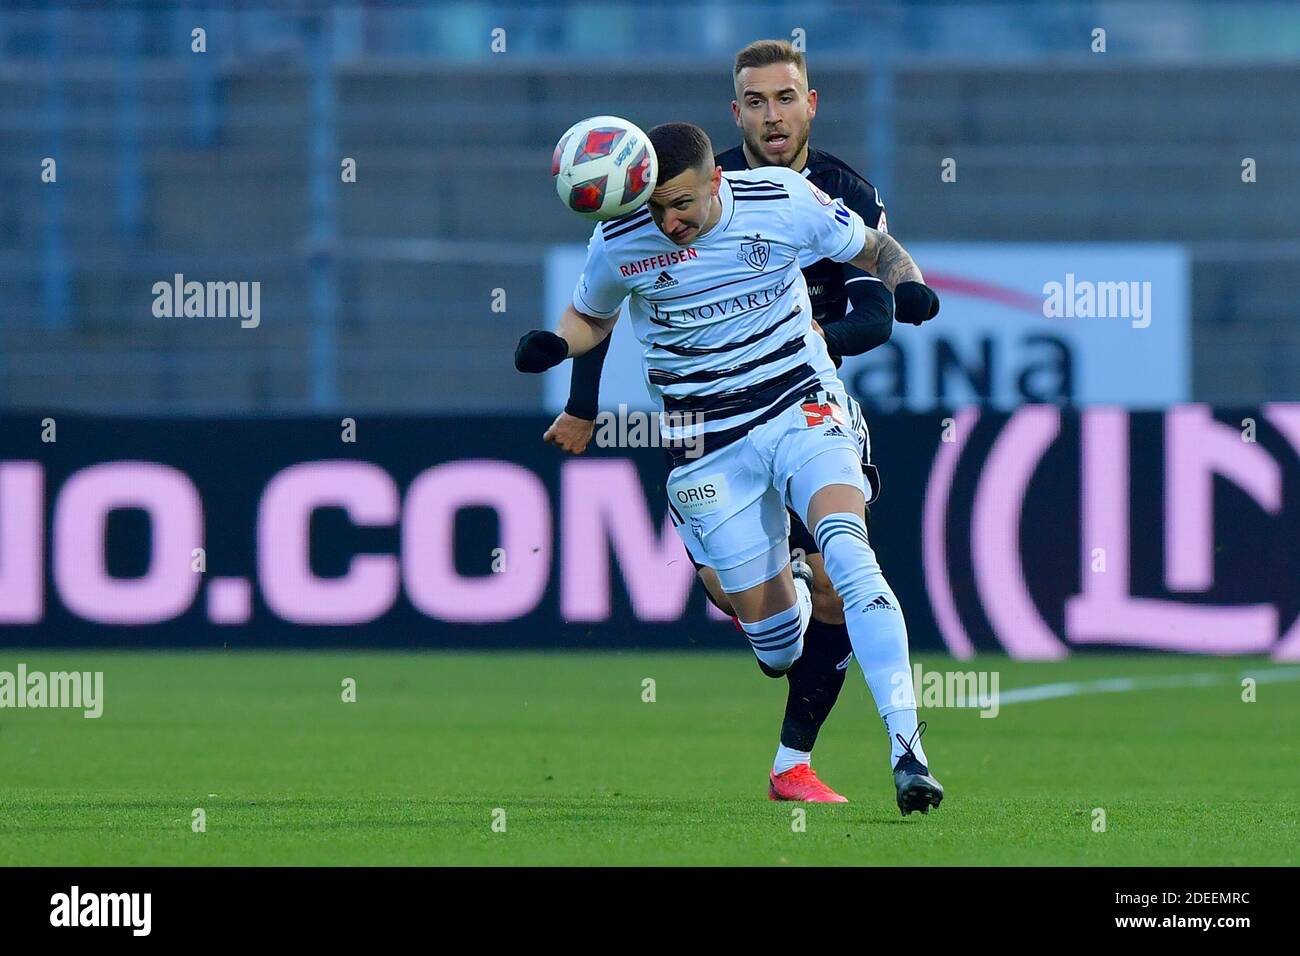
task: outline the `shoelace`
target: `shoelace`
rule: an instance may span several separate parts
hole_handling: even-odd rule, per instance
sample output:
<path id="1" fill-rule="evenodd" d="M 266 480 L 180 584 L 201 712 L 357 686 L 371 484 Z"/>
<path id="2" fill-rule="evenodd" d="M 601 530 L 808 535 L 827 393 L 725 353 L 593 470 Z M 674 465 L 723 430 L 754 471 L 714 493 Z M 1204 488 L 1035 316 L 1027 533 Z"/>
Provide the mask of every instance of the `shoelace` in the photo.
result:
<path id="1" fill-rule="evenodd" d="M 912 747 L 919 742 L 927 727 L 927 722 L 922 720 L 909 740 L 905 740 L 900 734 L 895 734 L 895 738 L 903 747 L 906 753 L 900 758 L 900 762 L 905 759 L 910 759 L 920 765 L 924 766 L 915 755 Z"/>
<path id="2" fill-rule="evenodd" d="M 807 764 L 799 764 L 780 776 L 786 776 L 788 773 L 788 778 L 794 782 L 808 786 L 815 786 L 820 785 L 820 781 L 815 771 Z"/>

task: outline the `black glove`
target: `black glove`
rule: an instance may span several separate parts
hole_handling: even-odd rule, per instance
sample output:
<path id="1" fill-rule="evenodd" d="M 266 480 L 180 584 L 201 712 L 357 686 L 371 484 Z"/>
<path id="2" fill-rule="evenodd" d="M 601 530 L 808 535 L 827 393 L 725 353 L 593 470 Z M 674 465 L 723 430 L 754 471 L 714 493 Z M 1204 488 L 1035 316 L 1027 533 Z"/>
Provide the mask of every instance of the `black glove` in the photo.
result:
<path id="1" fill-rule="evenodd" d="M 557 365 L 568 357 L 569 349 L 567 341 L 553 332 L 542 330 L 533 330 L 523 335 L 519 341 L 515 354 L 515 365 L 518 371 L 529 373 L 539 373 Z"/>
<path id="2" fill-rule="evenodd" d="M 939 312 L 939 299 L 932 289 L 922 283 L 914 281 L 907 281 L 899 284 L 894 290 L 895 317 L 897 321 L 919 326 L 924 322 L 934 317 Z"/>

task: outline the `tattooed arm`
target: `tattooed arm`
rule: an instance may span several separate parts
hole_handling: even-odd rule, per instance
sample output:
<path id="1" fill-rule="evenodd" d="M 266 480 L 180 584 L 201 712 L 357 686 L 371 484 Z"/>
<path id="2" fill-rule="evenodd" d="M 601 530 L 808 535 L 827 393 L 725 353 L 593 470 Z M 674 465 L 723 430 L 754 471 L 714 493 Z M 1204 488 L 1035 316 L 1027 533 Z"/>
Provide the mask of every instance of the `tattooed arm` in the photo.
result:
<path id="1" fill-rule="evenodd" d="M 903 282 L 924 282 L 921 272 L 905 249 L 890 234 L 867 227 L 866 240 L 861 251 L 849 263 L 876 276 L 892 292 Z"/>
<path id="2" fill-rule="evenodd" d="M 923 276 L 911 257 L 898 242 L 886 233 L 867 228 L 867 237 L 862 249 L 854 259 L 850 260 L 851 264 L 875 275 L 894 294 L 895 320 L 918 326 L 935 316 L 939 310 L 939 300 L 934 291 L 924 284 Z"/>

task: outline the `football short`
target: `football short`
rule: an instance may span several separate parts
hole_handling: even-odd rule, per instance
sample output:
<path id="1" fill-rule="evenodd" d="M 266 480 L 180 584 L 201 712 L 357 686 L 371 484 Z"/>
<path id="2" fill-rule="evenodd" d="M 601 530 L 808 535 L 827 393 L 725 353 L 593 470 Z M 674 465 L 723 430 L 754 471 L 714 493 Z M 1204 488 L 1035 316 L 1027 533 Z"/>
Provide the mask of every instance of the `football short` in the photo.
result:
<path id="1" fill-rule="evenodd" d="M 869 461 L 869 438 L 860 408 L 840 387 L 817 387 L 771 420 L 755 427 L 745 438 L 700 459 L 679 466 L 671 472 L 666 483 L 673 522 L 695 566 L 707 565 L 718 571 L 726 591 L 742 590 L 775 576 L 788 562 L 791 545 L 816 552 L 812 537 L 803 526 L 800 541 L 792 541 L 787 485 L 791 476 L 804 467 L 826 467 L 825 484 L 840 483 L 856 485 L 871 500 L 879 490 L 879 479 Z M 839 453 L 820 463 L 816 460 L 832 449 Z"/>

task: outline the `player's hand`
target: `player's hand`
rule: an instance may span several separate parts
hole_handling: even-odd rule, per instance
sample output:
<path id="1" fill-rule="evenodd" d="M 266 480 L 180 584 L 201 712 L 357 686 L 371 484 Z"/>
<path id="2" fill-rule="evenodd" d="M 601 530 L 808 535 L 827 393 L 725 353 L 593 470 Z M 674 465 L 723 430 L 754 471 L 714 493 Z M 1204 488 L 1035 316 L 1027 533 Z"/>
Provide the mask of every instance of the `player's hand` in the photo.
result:
<path id="1" fill-rule="evenodd" d="M 557 365 L 568 357 L 569 350 L 568 341 L 553 332 L 542 330 L 531 330 L 521 337 L 515 351 L 515 365 L 518 371 L 529 373 L 539 373 Z"/>
<path id="2" fill-rule="evenodd" d="M 825 340 L 826 336 L 824 330 L 815 319 L 811 321 L 811 327 L 813 331 L 820 335 Z"/>
<path id="3" fill-rule="evenodd" d="M 585 451 L 593 435 L 595 425 L 594 421 L 584 419 L 562 412 L 554 421 L 544 434 L 544 441 L 553 445 L 570 454 L 579 455 Z"/>
<path id="4" fill-rule="evenodd" d="M 893 292 L 895 307 L 895 317 L 897 321 L 919 326 L 935 316 L 939 310 L 939 299 L 932 289 L 922 283 L 911 281 L 907 281 L 898 284 Z"/>

